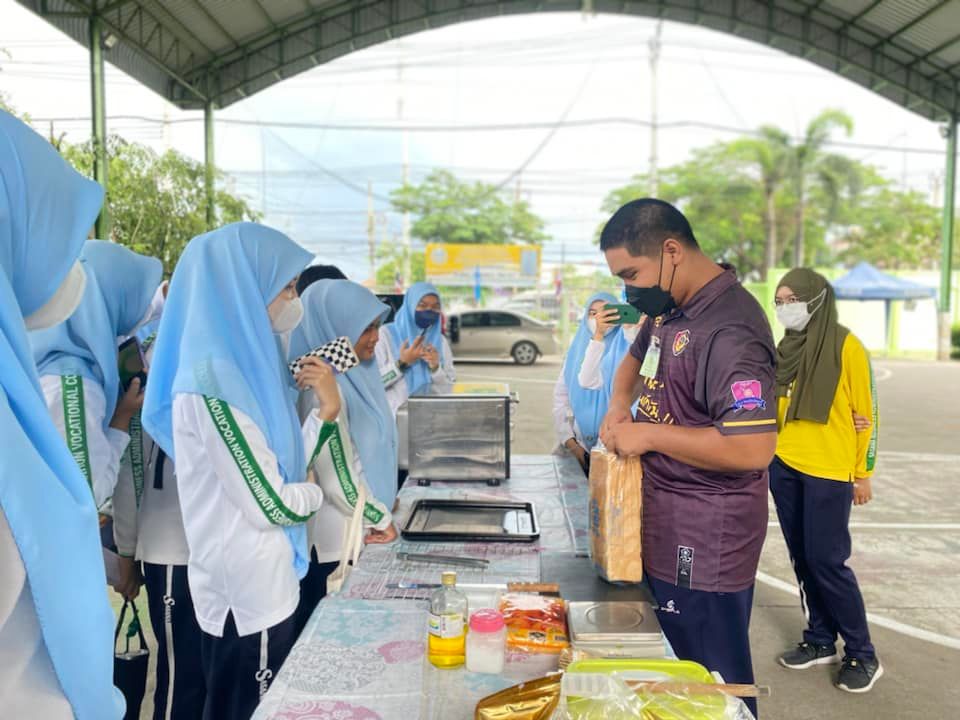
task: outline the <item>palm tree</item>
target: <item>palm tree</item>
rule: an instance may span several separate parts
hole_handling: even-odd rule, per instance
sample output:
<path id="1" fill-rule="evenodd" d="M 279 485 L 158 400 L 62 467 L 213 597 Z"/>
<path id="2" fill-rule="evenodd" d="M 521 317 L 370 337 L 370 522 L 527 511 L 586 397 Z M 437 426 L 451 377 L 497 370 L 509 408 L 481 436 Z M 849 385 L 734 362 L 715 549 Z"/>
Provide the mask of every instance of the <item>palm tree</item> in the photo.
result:
<path id="1" fill-rule="evenodd" d="M 847 171 L 838 174 L 839 169 L 845 165 L 850 173 L 854 166 L 841 156 L 823 153 L 823 149 L 829 141 L 834 130 L 841 129 L 849 136 L 853 130 L 853 119 L 841 110 L 827 109 L 812 119 L 808 125 L 802 142 L 792 148 L 791 172 L 797 199 L 796 216 L 796 233 L 794 245 L 794 267 L 804 266 L 805 256 L 804 249 L 806 202 L 807 189 L 811 180 L 818 181 L 824 184 L 828 191 L 832 188 L 838 192 L 841 186 L 834 182 L 846 175 L 848 181 L 852 178 Z M 833 200 L 840 198 L 837 192 Z M 849 186 L 855 183 L 847 182 Z"/>
<path id="2" fill-rule="evenodd" d="M 776 193 L 790 174 L 792 158 L 790 138 L 787 133 L 773 126 L 764 126 L 759 129 L 757 137 L 742 139 L 734 142 L 733 147 L 735 152 L 756 165 L 760 172 L 765 202 L 764 219 L 765 239 L 764 258 L 761 270 L 761 279 L 766 280 L 768 272 L 777 263 L 777 218 Z"/>

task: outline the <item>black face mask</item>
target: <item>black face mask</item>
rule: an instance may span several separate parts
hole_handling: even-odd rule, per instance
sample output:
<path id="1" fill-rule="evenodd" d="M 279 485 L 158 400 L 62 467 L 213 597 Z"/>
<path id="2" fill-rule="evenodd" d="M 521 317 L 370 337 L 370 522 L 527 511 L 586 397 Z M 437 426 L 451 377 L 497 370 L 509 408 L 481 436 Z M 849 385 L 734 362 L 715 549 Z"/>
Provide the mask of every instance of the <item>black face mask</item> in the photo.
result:
<path id="1" fill-rule="evenodd" d="M 625 286 L 626 301 L 639 311 L 649 317 L 654 318 L 667 313 L 677 307 L 676 302 L 670 292 L 676 272 L 676 266 L 674 265 L 668 290 L 662 289 L 659 284 L 659 278 L 662 273 L 663 261 L 663 255 L 661 252 L 660 267 L 658 274 L 658 283 L 651 287 L 637 287 L 629 285 Z"/>

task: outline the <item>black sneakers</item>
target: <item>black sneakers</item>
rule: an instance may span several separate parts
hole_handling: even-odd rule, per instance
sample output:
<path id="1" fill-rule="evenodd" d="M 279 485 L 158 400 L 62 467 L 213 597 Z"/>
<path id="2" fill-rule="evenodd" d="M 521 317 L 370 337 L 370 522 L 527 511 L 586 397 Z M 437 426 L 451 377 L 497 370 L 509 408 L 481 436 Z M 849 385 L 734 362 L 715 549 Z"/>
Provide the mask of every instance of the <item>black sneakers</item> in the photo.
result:
<path id="1" fill-rule="evenodd" d="M 796 648 L 781 655 L 779 659 L 780 664 L 789 669 L 799 670 L 806 669 L 817 665 L 834 664 L 841 661 L 834 644 L 826 645 L 815 645 L 805 642 L 800 642 Z"/>
<path id="2" fill-rule="evenodd" d="M 865 693 L 872 689 L 875 683 L 883 674 L 883 669 L 877 658 L 866 660 L 845 656 L 835 684 L 838 689 L 853 693 Z"/>

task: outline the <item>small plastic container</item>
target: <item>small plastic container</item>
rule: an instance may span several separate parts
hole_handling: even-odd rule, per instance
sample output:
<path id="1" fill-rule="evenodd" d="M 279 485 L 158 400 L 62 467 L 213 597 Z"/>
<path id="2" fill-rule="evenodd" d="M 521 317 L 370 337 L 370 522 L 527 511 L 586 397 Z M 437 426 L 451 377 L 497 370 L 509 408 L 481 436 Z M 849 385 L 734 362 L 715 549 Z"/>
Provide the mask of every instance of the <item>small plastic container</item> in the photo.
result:
<path id="1" fill-rule="evenodd" d="M 466 642 L 466 667 L 469 672 L 489 674 L 502 674 L 505 661 L 506 627 L 503 615 L 498 611 L 490 609 L 476 611 L 470 618 L 469 629 Z"/>

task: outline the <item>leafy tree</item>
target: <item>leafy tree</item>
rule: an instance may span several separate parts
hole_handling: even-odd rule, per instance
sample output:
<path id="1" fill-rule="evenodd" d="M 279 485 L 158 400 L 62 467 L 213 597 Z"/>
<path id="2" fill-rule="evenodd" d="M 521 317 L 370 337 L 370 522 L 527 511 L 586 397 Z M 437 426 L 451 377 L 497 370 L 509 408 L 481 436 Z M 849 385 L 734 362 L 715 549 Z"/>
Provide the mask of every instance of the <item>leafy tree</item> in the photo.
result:
<path id="1" fill-rule="evenodd" d="M 705 254 L 717 260 L 734 265 L 741 276 L 755 276 L 761 273 L 764 265 L 764 202 L 762 189 L 750 172 L 740 150 L 727 143 L 718 143 L 708 147 L 694 150 L 690 160 L 661 170 L 659 176 L 659 197 L 681 207 L 688 219 Z M 649 184 L 646 175 L 637 175 L 628 185 L 610 192 L 603 204 L 603 210 L 611 213 L 628 201 L 647 195 Z"/>
<path id="2" fill-rule="evenodd" d="M 204 165 L 173 150 L 158 154 L 146 146 L 125 140 L 117 136 L 110 136 L 107 143 L 109 188 L 107 198 L 112 224 L 110 238 L 139 252 L 157 257 L 163 261 L 166 272 L 171 272 L 185 246 L 193 237 L 207 231 Z M 217 224 L 258 219 L 258 214 L 243 200 L 219 188 L 215 193 Z M 79 145 L 62 144 L 61 152 L 82 173 L 92 176 L 92 156 L 90 141 Z"/>
<path id="3" fill-rule="evenodd" d="M 378 288 L 385 289 L 393 288 L 396 284 L 396 279 L 398 275 L 402 276 L 404 248 L 396 244 L 381 248 L 378 254 L 379 259 L 377 264 L 376 283 Z M 411 251 L 410 264 L 412 278 L 408 281 L 408 285 L 425 280 L 425 251 Z"/>
<path id="4" fill-rule="evenodd" d="M 543 232 L 544 221 L 531 211 L 527 202 L 520 200 L 506 201 L 498 192 L 496 186 L 481 182 L 463 182 L 448 170 L 433 171 L 420 185 L 407 185 L 392 192 L 392 205 L 397 212 L 410 212 L 415 218 L 410 230 L 412 236 L 428 243 L 464 243 L 471 244 L 542 243 L 548 236 Z"/>
<path id="5" fill-rule="evenodd" d="M 892 182 L 882 177 L 870 168 L 864 168 L 863 173 L 865 185 L 858 202 L 844 213 L 845 224 L 837 236 L 835 247 L 839 259 L 848 265 L 864 260 L 885 269 L 918 268 L 936 268 L 940 260 L 941 244 L 941 230 L 940 211 L 929 204 L 920 192 L 912 191 L 903 192 L 896 189 Z"/>
<path id="6" fill-rule="evenodd" d="M 792 161 L 789 135 L 780 129 L 772 126 L 764 126 L 759 129 L 758 137 L 744 138 L 733 142 L 730 146 L 732 153 L 741 156 L 750 163 L 755 165 L 760 174 L 764 197 L 764 223 L 765 239 L 764 260 L 760 272 L 761 279 L 766 280 L 768 270 L 778 262 L 778 237 L 777 196 L 778 192 L 790 174 Z"/>
<path id="7" fill-rule="evenodd" d="M 806 255 L 805 251 L 808 192 L 812 183 L 818 184 L 828 200 L 830 210 L 835 211 L 845 187 L 855 194 L 857 188 L 856 163 L 843 156 L 823 152 L 824 148 L 835 130 L 843 130 L 849 136 L 853 130 L 853 122 L 849 115 L 839 110 L 827 109 L 811 120 L 806 129 L 802 142 L 792 147 L 791 170 L 793 189 L 797 199 L 796 208 L 793 266 L 804 266 Z"/>

